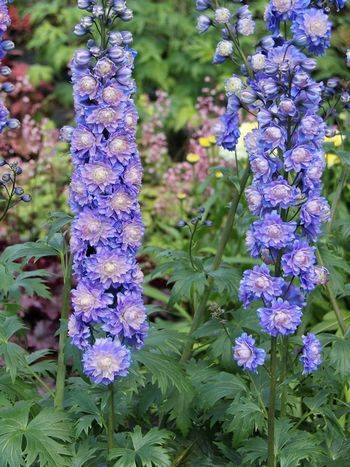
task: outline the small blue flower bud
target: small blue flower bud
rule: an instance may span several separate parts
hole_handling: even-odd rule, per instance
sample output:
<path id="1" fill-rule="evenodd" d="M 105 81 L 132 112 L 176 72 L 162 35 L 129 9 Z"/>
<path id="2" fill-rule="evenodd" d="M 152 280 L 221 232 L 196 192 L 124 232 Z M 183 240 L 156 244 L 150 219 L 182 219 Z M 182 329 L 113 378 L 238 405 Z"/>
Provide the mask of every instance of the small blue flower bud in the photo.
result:
<path id="1" fill-rule="evenodd" d="M 109 42 L 112 46 L 117 45 L 122 45 L 123 43 L 123 35 L 119 32 L 111 32 L 109 35 Z"/>
<path id="2" fill-rule="evenodd" d="M 2 181 L 6 183 L 10 181 L 11 179 L 11 175 L 12 174 L 7 173 L 3 174 L 1 178 L 2 178 Z"/>
<path id="3" fill-rule="evenodd" d="M 21 196 L 24 192 L 23 188 L 21 187 L 17 187 L 14 189 L 14 193 L 19 196 Z"/>
<path id="4" fill-rule="evenodd" d="M 74 34 L 79 37 L 79 36 L 83 36 L 85 35 L 87 31 L 81 24 L 77 24 L 74 29 Z"/>
<path id="5" fill-rule="evenodd" d="M 90 48 L 90 53 L 95 57 L 99 57 L 101 54 L 101 48 L 97 46 L 94 46 Z"/>
<path id="6" fill-rule="evenodd" d="M 24 202 L 30 202 L 32 198 L 31 195 L 27 194 L 23 194 L 21 197 L 21 200 Z"/>
<path id="7" fill-rule="evenodd" d="M 212 221 L 208 220 L 204 222 L 204 225 L 207 227 L 212 227 L 213 223 Z"/>
<path id="8" fill-rule="evenodd" d="M 202 215 L 205 211 L 205 208 L 204 207 L 200 207 L 198 210 Z"/>
<path id="9" fill-rule="evenodd" d="M 92 15 L 97 18 L 99 18 L 103 16 L 104 11 L 101 5 L 95 5 L 92 9 Z"/>
<path id="10" fill-rule="evenodd" d="M 16 175 L 21 175 L 23 173 L 23 169 L 21 167 L 17 166 L 18 167 L 15 167 L 14 171 Z"/>
<path id="11" fill-rule="evenodd" d="M 78 8 L 83 9 L 88 9 L 91 5 L 91 0 L 78 0 L 77 5 L 78 3 Z"/>
<path id="12" fill-rule="evenodd" d="M 257 97 L 256 93 L 251 89 L 243 89 L 240 95 L 240 99 L 243 103 L 250 104 L 254 103 L 256 101 Z"/>
<path id="13" fill-rule="evenodd" d="M 345 92 L 341 94 L 341 102 L 346 104 L 350 102 L 350 94 L 347 92 Z"/>
<path id="14" fill-rule="evenodd" d="M 65 126 L 61 128 L 60 133 L 60 139 L 64 141 L 69 142 L 71 141 L 72 135 L 74 131 L 74 128 L 70 126 Z"/>
<path id="15" fill-rule="evenodd" d="M 16 129 L 20 127 L 20 121 L 17 119 L 13 118 L 8 120 L 7 125 L 10 129 Z"/>
<path id="16" fill-rule="evenodd" d="M 0 68 L 0 74 L 3 76 L 9 76 L 11 74 L 11 70 L 8 66 L 4 66 Z"/>
<path id="17" fill-rule="evenodd" d="M 85 29 L 89 29 L 93 24 L 93 18 L 90 16 L 86 16 L 82 18 L 80 23 Z"/>
<path id="18" fill-rule="evenodd" d="M 8 51 L 13 50 L 15 46 L 14 42 L 9 40 L 6 40 L 2 42 L 2 46 L 3 50 Z"/>
<path id="19" fill-rule="evenodd" d="M 316 60 L 315 60 L 311 58 L 308 58 L 302 61 L 301 66 L 305 71 L 312 71 L 316 68 L 317 64 Z"/>
<path id="20" fill-rule="evenodd" d="M 89 51 L 85 49 L 78 49 L 75 54 L 75 55 L 74 59 L 78 66 L 84 66 L 88 65 L 89 61 L 90 61 L 91 55 Z"/>
<path id="21" fill-rule="evenodd" d="M 7 93 L 11 93 L 14 89 L 14 85 L 12 83 L 6 82 L 2 84 L 1 89 L 3 91 Z"/>
<path id="22" fill-rule="evenodd" d="M 327 87 L 328 87 L 333 89 L 337 87 L 339 83 L 339 79 L 335 78 L 331 78 L 327 80 Z"/>
<path id="23" fill-rule="evenodd" d="M 108 52 L 109 56 L 112 60 L 116 62 L 121 61 L 124 59 L 125 55 L 124 49 L 123 48 L 118 46 L 113 46 L 115 47 L 111 47 Z"/>
<path id="24" fill-rule="evenodd" d="M 133 11 L 131 9 L 127 8 L 120 14 L 120 18 L 124 21 L 127 22 L 132 20 L 133 18 Z"/>
<path id="25" fill-rule="evenodd" d="M 197 20 L 197 29 L 199 33 L 204 33 L 208 30 L 212 23 L 210 18 L 208 16 L 204 15 L 200 15 Z"/>
<path id="26" fill-rule="evenodd" d="M 123 12 L 126 8 L 126 4 L 125 0 L 114 0 L 113 8 L 116 13 L 120 13 Z"/>
<path id="27" fill-rule="evenodd" d="M 184 220 L 180 220 L 179 222 L 178 220 L 177 227 L 182 228 L 186 226 L 186 222 Z"/>
<path id="28" fill-rule="evenodd" d="M 261 46 L 265 49 L 270 49 L 270 48 L 274 47 L 275 42 L 273 38 L 271 36 L 267 36 L 262 39 L 260 43 L 261 43 Z"/>
<path id="29" fill-rule="evenodd" d="M 131 32 L 127 31 L 121 31 L 121 34 L 123 38 L 123 43 L 127 45 L 131 44 L 133 41 L 133 37 Z"/>
<path id="30" fill-rule="evenodd" d="M 333 128 L 327 128 L 325 132 L 325 133 L 327 137 L 331 137 L 335 136 L 336 132 L 337 131 Z"/>
<path id="31" fill-rule="evenodd" d="M 8 164 L 7 163 L 3 158 L 2 158 L 0 158 L 0 167 L 2 167 Z"/>
<path id="32" fill-rule="evenodd" d="M 209 9 L 211 5 L 211 1 L 209 0 L 196 0 L 196 9 L 199 11 L 203 11 Z"/>

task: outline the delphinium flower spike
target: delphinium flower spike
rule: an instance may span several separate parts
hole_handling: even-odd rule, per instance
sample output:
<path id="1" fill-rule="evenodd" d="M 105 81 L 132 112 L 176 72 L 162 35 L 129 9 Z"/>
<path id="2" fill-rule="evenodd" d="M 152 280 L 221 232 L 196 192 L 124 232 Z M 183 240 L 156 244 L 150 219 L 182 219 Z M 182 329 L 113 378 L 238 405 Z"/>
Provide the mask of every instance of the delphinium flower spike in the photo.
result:
<path id="1" fill-rule="evenodd" d="M 136 127 L 138 116 L 133 100 L 136 89 L 132 74 L 136 52 L 131 48 L 132 36 L 130 32 L 114 30 L 116 21 L 124 22 L 132 19 L 132 12 L 123 1 L 102 1 L 79 0 L 77 5 L 88 12 L 74 29 L 77 35 L 90 34 L 85 48 L 77 50 L 71 64 L 76 120 L 76 128 L 63 127 L 62 136 L 71 142 L 72 159 L 74 168 L 70 190 L 70 205 L 75 216 L 71 234 L 71 247 L 76 287 L 72 293 L 73 313 L 69 320 L 69 334 L 74 345 L 83 350 L 84 372 L 96 383 L 109 384 L 119 377 L 127 374 L 131 358 L 131 349 L 141 347 L 148 329 L 142 295 L 142 273 L 136 261 L 136 254 L 143 236 L 143 227 L 138 199 L 142 175 L 142 169 L 136 145 Z"/>
<path id="2" fill-rule="evenodd" d="M 270 335 L 270 392 L 268 430 L 268 466 L 275 466 L 274 429 L 278 346 L 283 347 L 284 367 L 288 366 L 289 335 L 295 334 L 298 330 L 309 293 L 318 285 L 326 285 L 329 271 L 317 264 L 315 244 L 322 232 L 322 224 L 330 219 L 330 208 L 322 193 L 322 174 L 325 167 L 324 138 L 330 131 L 321 115 L 321 101 L 328 102 L 338 88 L 338 80 L 329 80 L 326 85 L 316 82 L 311 75 L 318 64 L 312 55 L 323 55 L 330 44 L 331 24 L 328 15 L 333 4 L 336 10 L 342 8 L 346 2 L 320 2 L 309 0 L 270 0 L 265 11 L 266 26 L 270 33 L 260 41 L 252 55 L 246 58 L 240 47 L 239 35 L 254 31 L 248 5 L 236 9 L 231 2 L 225 2 L 227 9 L 217 0 L 197 0 L 197 8 L 201 13 L 197 30 L 204 32 L 211 27 L 219 27 L 223 38 L 218 44 L 213 63 L 221 63 L 228 59 L 240 66 L 241 77 L 234 75 L 225 81 L 229 107 L 222 120 L 219 143 L 228 149 L 234 149 L 238 136 L 238 109 L 242 108 L 257 116 L 258 127 L 246 136 L 245 141 L 253 178 L 252 184 L 246 191 L 248 208 L 256 218 L 247 232 L 246 242 L 248 251 L 263 264 L 246 271 L 240 285 L 239 295 L 246 309 L 255 301 L 262 303 L 257 312 L 263 334 Z M 263 353 L 257 351 L 254 338 L 244 333 L 236 342 L 233 352 L 234 359 L 247 370 L 254 371 L 264 362 Z M 313 334 L 302 337 L 303 347 L 300 359 L 304 375 L 315 371 L 321 363 L 321 344 Z M 348 108 L 349 97 L 342 93 L 343 108 Z M 282 397 L 281 414 L 285 411 Z"/>

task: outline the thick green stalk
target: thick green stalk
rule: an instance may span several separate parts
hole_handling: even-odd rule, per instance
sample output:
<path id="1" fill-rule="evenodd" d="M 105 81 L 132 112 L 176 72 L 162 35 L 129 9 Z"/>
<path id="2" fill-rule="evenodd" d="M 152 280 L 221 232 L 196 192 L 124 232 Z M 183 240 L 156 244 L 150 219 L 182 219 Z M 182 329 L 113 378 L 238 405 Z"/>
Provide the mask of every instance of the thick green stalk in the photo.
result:
<path id="1" fill-rule="evenodd" d="M 71 283 L 72 261 L 70 255 L 68 259 L 62 254 L 61 263 L 64 277 L 63 298 L 61 313 L 59 337 L 58 356 L 57 365 L 56 386 L 54 402 L 54 406 L 59 409 L 63 410 L 64 393 L 66 372 L 65 353 L 65 349 L 67 338 L 66 323 L 67 323 L 70 306 L 70 293 L 72 282 Z"/>
<path id="2" fill-rule="evenodd" d="M 330 284 L 328 282 L 325 286 L 327 292 L 332 306 L 333 306 L 334 312 L 340 328 L 342 335 L 345 336 L 347 329 L 344 319 L 343 319 L 341 311 L 339 307 L 334 293 Z M 317 250 L 317 256 L 319 263 L 324 267 L 324 263 L 321 254 L 319 250 Z"/>
<path id="3" fill-rule="evenodd" d="M 281 381 L 282 385 L 281 404 L 281 418 L 285 417 L 286 415 L 287 390 L 287 386 L 284 383 L 287 376 L 288 362 L 288 352 L 289 340 L 288 336 L 284 336 L 283 338 L 282 349 L 282 368 Z"/>
<path id="4" fill-rule="evenodd" d="M 107 433 L 107 444 L 108 450 L 107 448 L 108 456 L 109 456 L 114 446 L 114 435 L 115 429 L 114 406 L 114 387 L 113 383 L 108 386 L 109 394 L 108 420 Z M 111 467 L 113 466 L 113 461 L 109 460 L 108 462 L 108 466 Z"/>
<path id="5" fill-rule="evenodd" d="M 271 337 L 270 364 L 270 392 L 269 396 L 268 417 L 268 467 L 276 467 L 275 439 L 275 426 L 276 392 L 277 374 L 276 376 L 277 362 L 277 337 Z"/>
<path id="6" fill-rule="evenodd" d="M 250 174 L 249 165 L 244 172 L 240 182 L 240 187 L 239 191 L 235 188 L 225 225 L 223 229 L 219 243 L 211 268 L 211 272 L 215 271 L 220 267 L 225 248 L 231 237 L 234 222 L 237 210 L 240 200 L 245 188 Z M 206 286 L 199 304 L 195 312 L 188 339 L 185 345 L 181 359 L 182 362 L 186 362 L 190 358 L 192 351 L 193 340 L 192 335 L 203 321 L 205 320 L 206 306 L 215 280 L 209 275 Z"/>

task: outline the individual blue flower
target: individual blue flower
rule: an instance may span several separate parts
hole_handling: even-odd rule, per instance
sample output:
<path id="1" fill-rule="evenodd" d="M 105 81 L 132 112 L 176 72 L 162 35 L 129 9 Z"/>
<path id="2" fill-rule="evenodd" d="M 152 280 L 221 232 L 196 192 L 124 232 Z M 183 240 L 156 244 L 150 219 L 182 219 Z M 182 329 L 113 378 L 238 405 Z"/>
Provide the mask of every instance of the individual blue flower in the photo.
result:
<path id="1" fill-rule="evenodd" d="M 321 9 L 311 8 L 304 11 L 300 12 L 292 22 L 292 28 L 294 40 L 300 44 L 307 47 L 310 52 L 321 56 L 330 45 L 331 28 L 332 24 L 329 20 L 328 15 L 323 12 Z"/>
<path id="2" fill-rule="evenodd" d="M 147 318 L 146 312 L 140 292 L 131 292 L 127 291 L 123 294 L 119 294 L 118 298 L 116 308 L 111 308 L 105 318 L 105 323 L 102 328 L 111 335 L 125 340 L 136 348 L 140 348 L 143 344 L 144 339 L 148 331 Z"/>
<path id="3" fill-rule="evenodd" d="M 221 126 L 217 136 L 217 144 L 227 150 L 232 151 L 235 149 L 240 135 L 239 124 L 239 110 L 240 106 L 238 98 L 235 96 L 230 96 L 228 99 L 228 103 L 226 112 L 221 118 Z"/>
<path id="4" fill-rule="evenodd" d="M 255 184 L 246 188 L 245 192 L 248 208 L 252 214 L 257 215 L 259 215 L 263 205 L 263 197 L 262 190 L 259 185 L 260 184 Z"/>
<path id="5" fill-rule="evenodd" d="M 286 275 L 293 276 L 298 276 L 308 272 L 314 265 L 316 261 L 315 252 L 315 248 L 310 246 L 305 240 L 297 239 L 290 248 L 289 251 L 282 256 L 282 260 L 281 262 L 283 270 Z"/>
<path id="6" fill-rule="evenodd" d="M 264 17 L 268 27 L 274 34 L 278 35 L 279 31 L 280 23 L 283 21 L 287 21 L 291 19 L 296 15 L 298 11 L 301 11 L 308 7 L 310 3 L 310 0 L 271 0 L 266 8 Z"/>
<path id="7" fill-rule="evenodd" d="M 255 346 L 255 339 L 251 336 L 244 332 L 240 337 L 235 340 L 235 345 L 232 350 L 233 350 L 233 357 L 237 364 L 245 369 L 256 373 L 259 366 L 263 365 L 266 357 L 266 353 L 264 349 L 259 348 Z"/>
<path id="8" fill-rule="evenodd" d="M 276 211 L 269 213 L 267 213 L 262 220 L 255 221 L 252 226 L 253 230 L 253 236 L 257 239 L 258 243 L 264 247 L 278 249 L 284 248 L 291 243 L 292 243 L 295 237 L 296 223 L 294 222 L 284 222 Z"/>
<path id="9" fill-rule="evenodd" d="M 81 350 L 86 349 L 89 345 L 91 337 L 91 333 L 90 328 L 87 324 L 83 322 L 82 317 L 74 314 L 71 314 L 68 321 L 68 334 L 71 339 L 73 345 Z"/>
<path id="10" fill-rule="evenodd" d="M 211 0 L 196 0 L 196 8 L 198 11 L 202 11 L 206 10 L 211 7 Z"/>
<path id="11" fill-rule="evenodd" d="M 300 357 L 300 360 L 303 365 L 303 374 L 309 374 L 317 370 L 320 365 L 321 365 L 322 361 L 322 346 L 320 342 L 313 333 L 308 333 L 307 335 L 302 336 L 303 346 L 302 353 Z"/>
<path id="12" fill-rule="evenodd" d="M 98 338 L 92 346 L 88 347 L 83 356 L 83 361 L 84 371 L 91 379 L 95 383 L 107 385 L 111 383 L 118 377 L 126 376 L 131 363 L 131 357 L 130 352 L 124 345 L 120 344 L 117 340 L 113 340 L 109 338 Z"/>
<path id="13" fill-rule="evenodd" d="M 317 192 L 315 193 L 311 192 L 307 201 L 303 205 L 301 209 L 300 216 L 301 224 L 304 228 L 305 232 L 312 240 L 316 240 L 317 236 L 319 235 L 322 223 L 329 221 L 331 216 L 331 213 L 329 205 L 326 199 L 318 194 Z"/>
<path id="14" fill-rule="evenodd" d="M 104 286 L 105 290 L 107 290 L 113 285 L 118 287 L 130 281 L 130 274 L 134 265 L 133 257 L 127 254 L 122 254 L 114 250 L 104 249 L 101 248 L 96 254 L 89 257 L 87 263 L 87 270 L 92 280 L 97 281 Z"/>
<path id="15" fill-rule="evenodd" d="M 243 278 L 241 281 L 239 291 L 239 297 L 246 309 L 252 301 L 262 299 L 266 302 L 270 302 L 274 299 L 282 294 L 282 289 L 284 282 L 282 278 L 271 276 L 269 268 L 264 264 L 260 266 L 256 266 L 251 270 L 244 271 Z"/>
<path id="16" fill-rule="evenodd" d="M 263 186 L 263 191 L 264 201 L 266 202 L 267 206 L 275 208 L 278 207 L 285 209 L 295 204 L 297 200 L 299 195 L 299 191 L 294 187 L 289 184 L 283 177 L 278 177 L 277 179 L 270 182 Z"/>
<path id="17" fill-rule="evenodd" d="M 221 40 L 217 45 L 213 61 L 214 64 L 220 64 L 224 62 L 233 54 L 234 46 L 233 42 L 228 40 Z"/>
<path id="18" fill-rule="evenodd" d="M 212 23 L 211 19 L 208 16 L 204 15 L 200 15 L 197 20 L 197 31 L 202 34 L 206 32 L 210 27 Z"/>
<path id="19" fill-rule="evenodd" d="M 72 291 L 72 300 L 73 308 L 76 313 L 76 316 L 79 316 L 84 323 L 97 322 L 100 318 L 104 316 L 108 307 L 113 304 L 113 295 L 105 292 L 103 288 L 95 286 L 85 281 L 85 283 L 80 281 L 75 290 Z"/>
<path id="20" fill-rule="evenodd" d="M 311 147 L 305 145 L 301 145 L 285 152 L 284 157 L 284 166 L 287 171 L 292 171 L 299 172 L 303 169 L 308 169 L 314 157 L 314 149 Z"/>
<path id="21" fill-rule="evenodd" d="M 289 303 L 290 302 L 279 299 L 270 304 L 268 307 L 259 308 L 257 312 L 260 319 L 260 325 L 264 331 L 272 336 L 287 335 L 294 334 L 301 322 L 302 312 L 300 307 Z"/>

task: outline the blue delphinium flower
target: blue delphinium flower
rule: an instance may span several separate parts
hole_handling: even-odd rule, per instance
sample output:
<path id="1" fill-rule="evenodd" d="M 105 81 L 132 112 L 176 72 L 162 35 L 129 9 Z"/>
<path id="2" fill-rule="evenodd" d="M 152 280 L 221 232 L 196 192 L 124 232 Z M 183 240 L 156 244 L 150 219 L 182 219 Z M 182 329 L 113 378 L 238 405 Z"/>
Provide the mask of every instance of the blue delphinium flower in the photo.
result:
<path id="1" fill-rule="evenodd" d="M 302 336 L 303 344 L 302 355 L 301 353 L 300 360 L 303 365 L 303 374 L 308 374 L 316 371 L 322 362 L 322 356 L 321 354 L 322 350 L 322 346 L 320 342 L 313 333 L 309 333 L 305 336 Z"/>
<path id="2" fill-rule="evenodd" d="M 273 336 L 294 334 L 301 322 L 302 312 L 300 307 L 283 300 L 280 298 L 271 303 L 268 307 L 259 308 L 257 312 L 260 319 L 260 323 L 263 330 L 267 333 Z"/>
<path id="3" fill-rule="evenodd" d="M 266 302 L 270 302 L 275 298 L 281 295 L 284 282 L 282 278 L 272 276 L 268 267 L 264 264 L 260 266 L 256 266 L 251 270 L 246 270 L 244 273 L 243 278 L 240 284 L 239 295 L 240 300 L 241 300 L 246 308 L 250 303 L 255 300 L 262 299 Z"/>
<path id="4" fill-rule="evenodd" d="M 133 65 L 136 53 L 130 46 L 133 37 L 126 31 L 118 32 L 112 31 L 115 20 L 128 21 L 132 19 L 132 12 L 127 7 L 125 1 L 115 0 L 111 8 L 104 8 L 104 3 L 79 0 L 78 7 L 88 10 L 91 19 L 83 18 L 75 30 L 76 34 L 93 33 L 94 21 L 103 25 L 104 34 L 88 40 L 86 48 L 77 50 L 72 61 L 72 76 L 76 117 L 76 128 L 63 128 L 62 135 L 70 142 L 74 169 L 70 189 L 70 204 L 75 217 L 72 225 L 71 248 L 76 286 L 72 293 L 72 303 L 74 312 L 70 318 L 68 328 L 72 343 L 84 351 L 83 359 L 85 372 L 95 383 L 110 384 L 115 378 L 126 375 L 130 362 L 130 349 L 142 347 L 148 328 L 142 297 L 142 273 L 136 261 L 137 250 L 140 246 L 144 230 L 138 200 L 142 177 L 142 169 L 136 143 L 136 128 L 138 116 L 133 97 L 136 88 L 132 76 Z"/>
<path id="5" fill-rule="evenodd" d="M 125 346 L 120 343 L 117 339 L 113 340 L 110 338 L 98 338 L 93 345 L 88 347 L 83 356 L 83 364 L 85 373 L 94 381 L 97 383 L 105 384 L 110 384 L 118 377 L 127 375 L 130 364 L 130 350 Z"/>
<path id="6" fill-rule="evenodd" d="M 251 336 L 245 333 L 243 333 L 240 337 L 235 340 L 235 345 L 233 348 L 233 357 L 237 362 L 237 364 L 245 369 L 253 372 L 257 372 L 257 367 L 263 365 L 266 357 L 265 349 L 257 348 L 255 345 L 255 339 Z"/>
<path id="7" fill-rule="evenodd" d="M 294 40 L 300 44 L 307 47 L 310 52 L 321 56 L 330 45 L 331 28 L 332 24 L 329 20 L 327 14 L 320 10 L 315 8 L 310 8 L 310 9 L 300 12 L 293 21 L 292 25 L 292 29 L 294 36 Z"/>

